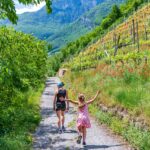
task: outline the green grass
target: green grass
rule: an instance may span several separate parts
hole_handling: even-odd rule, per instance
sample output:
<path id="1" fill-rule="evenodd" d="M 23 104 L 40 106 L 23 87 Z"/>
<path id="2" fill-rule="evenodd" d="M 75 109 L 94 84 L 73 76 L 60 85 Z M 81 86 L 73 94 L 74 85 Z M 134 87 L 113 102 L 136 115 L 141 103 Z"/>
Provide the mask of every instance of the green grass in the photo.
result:
<path id="1" fill-rule="evenodd" d="M 27 103 L 23 104 L 22 102 L 22 108 L 17 108 L 17 106 L 11 106 L 10 111 L 12 111 L 13 112 L 10 117 L 7 118 L 7 116 L 6 117 L 7 120 L 8 118 L 10 123 L 10 119 L 15 119 L 15 125 L 14 123 L 12 124 L 13 128 L 13 130 L 12 131 L 0 136 L 0 149 L 3 150 L 28 150 L 31 148 L 32 142 L 32 135 L 31 133 L 35 131 L 35 129 L 39 123 L 41 117 L 40 116 L 39 105 L 41 94 L 43 90 L 44 86 L 43 85 L 38 89 L 40 90 L 33 91 L 35 90 L 31 90 L 25 95 L 29 98 L 26 99 Z M 7 110 L 7 114 L 6 115 L 8 115 L 12 112 L 8 112 L 8 108 Z M 11 124 L 10 125 L 11 127 Z"/>
<path id="2" fill-rule="evenodd" d="M 102 123 L 106 124 L 117 134 L 121 135 L 135 147 L 137 147 L 141 150 L 150 150 L 150 132 L 145 130 L 134 127 L 133 124 L 129 124 L 127 120 L 119 120 L 119 118 L 115 117 L 108 113 L 104 113 L 99 109 L 96 106 L 103 102 L 107 106 L 120 106 L 126 108 L 128 111 L 128 113 L 135 117 L 139 117 L 142 116 L 149 125 L 150 117 L 150 100 L 149 102 L 150 97 L 149 93 L 150 87 L 148 86 L 150 83 L 150 78 L 146 75 L 149 71 L 149 65 L 145 66 L 142 64 L 135 67 L 133 63 L 118 67 L 117 65 L 108 65 L 101 63 L 96 69 L 90 70 L 86 70 L 78 72 L 67 72 L 63 79 L 67 86 L 69 84 L 70 90 L 69 97 L 75 99 L 78 93 L 84 93 L 87 99 L 93 97 L 97 90 L 101 90 L 101 94 L 95 102 L 90 108 L 91 114 L 95 117 Z"/>
<path id="3" fill-rule="evenodd" d="M 149 89 L 146 85 L 150 83 L 150 79 L 148 77 L 147 79 L 143 77 L 144 76 L 138 74 L 138 70 L 135 69 L 134 72 L 130 72 L 125 68 L 123 68 L 124 72 L 121 77 L 118 76 L 114 77 L 110 76 L 112 75 L 104 75 L 107 73 L 102 70 L 94 71 L 88 70 L 81 72 L 77 73 L 79 72 L 72 73 L 69 77 L 66 78 L 70 78 L 73 85 L 78 92 L 82 91 L 87 93 L 89 92 L 90 94 L 101 88 L 104 95 L 108 95 L 116 104 L 120 104 L 129 109 L 133 110 L 137 110 L 137 106 L 138 107 L 140 112 L 142 108 L 144 112 L 145 114 L 145 109 L 150 103 L 148 100 L 150 97 L 148 94 Z M 116 73 L 117 73 L 117 69 L 112 66 L 111 69 Z M 141 106 L 142 103 L 142 107 Z"/>
<path id="4" fill-rule="evenodd" d="M 104 82 L 103 87 L 103 89 L 106 93 L 108 95 L 114 99 L 117 103 L 121 104 L 126 107 L 129 108 L 133 109 L 140 106 L 142 104 L 146 106 L 146 105 L 143 103 L 148 102 L 149 105 L 148 99 L 150 98 L 148 95 L 149 87 L 147 90 L 146 85 L 150 83 L 150 79 L 148 77 L 147 79 L 142 77 L 142 76 L 137 73 L 136 69 L 135 68 L 135 72 L 131 73 L 127 70 L 124 72 L 122 77 L 116 77 L 112 78 L 111 76 L 107 76 L 103 81 Z M 117 70 L 114 71 L 117 72 Z"/>
<path id="5" fill-rule="evenodd" d="M 90 113 L 95 117 L 102 123 L 104 123 L 108 125 L 114 132 L 119 134 L 123 136 L 124 138 L 125 139 L 130 142 L 130 144 L 136 148 L 139 148 L 141 150 L 149 150 L 150 148 L 150 132 L 145 131 L 137 128 L 132 125 L 128 124 L 126 121 L 122 121 L 118 119 L 118 118 L 111 115 L 112 114 L 105 113 L 100 110 L 94 105 L 90 105 Z"/>

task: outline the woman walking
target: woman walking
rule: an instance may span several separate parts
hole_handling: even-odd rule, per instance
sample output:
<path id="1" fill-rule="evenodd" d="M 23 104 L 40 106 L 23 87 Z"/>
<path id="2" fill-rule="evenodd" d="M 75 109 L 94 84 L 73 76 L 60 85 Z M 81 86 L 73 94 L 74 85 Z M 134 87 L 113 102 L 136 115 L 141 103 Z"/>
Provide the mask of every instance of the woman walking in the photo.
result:
<path id="1" fill-rule="evenodd" d="M 66 103 L 65 99 L 68 99 L 68 95 L 67 90 L 63 88 L 64 84 L 63 82 L 59 82 L 57 85 L 58 88 L 56 92 L 55 93 L 53 104 L 53 106 L 54 112 L 55 110 L 58 118 L 58 132 L 61 133 L 63 132 L 61 131 L 65 131 L 64 123 L 65 121 L 65 111 L 68 111 L 69 109 L 69 102 L 67 102 L 67 106 L 66 107 Z"/>

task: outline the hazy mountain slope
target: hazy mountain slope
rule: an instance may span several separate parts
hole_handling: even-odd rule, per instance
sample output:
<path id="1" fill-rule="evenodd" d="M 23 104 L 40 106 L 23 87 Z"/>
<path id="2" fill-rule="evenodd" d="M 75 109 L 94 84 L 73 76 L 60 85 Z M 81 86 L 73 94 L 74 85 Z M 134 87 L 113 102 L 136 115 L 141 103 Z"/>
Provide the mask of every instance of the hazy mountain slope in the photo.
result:
<path id="1" fill-rule="evenodd" d="M 91 30 L 92 29 L 97 25 L 98 25 L 103 17 L 107 15 L 107 14 L 110 10 L 112 5 L 115 4 L 119 4 L 125 0 L 91 0 L 77 0 L 79 1 L 73 0 L 56 0 L 54 1 L 53 2 L 53 11 L 51 15 L 48 15 L 45 10 L 45 7 L 40 10 L 36 12 L 29 13 L 25 13 L 21 15 L 19 15 L 19 19 L 18 24 L 15 28 L 26 33 L 30 33 L 36 36 L 41 39 L 44 39 L 53 44 L 53 49 L 58 49 L 63 46 L 67 43 L 72 41 Z M 11 24 L 7 21 L 6 21 L 2 23 L 9 25 Z"/>
<path id="2" fill-rule="evenodd" d="M 87 12 L 75 21 L 64 27 L 57 32 L 53 35 L 48 38 L 47 40 L 51 42 L 54 46 L 60 45 L 63 46 L 67 43 L 76 39 L 85 34 L 89 32 L 98 25 L 99 25 L 102 19 L 110 12 L 112 5 L 116 3 L 117 5 L 118 3 L 120 4 L 124 2 L 124 0 L 119 0 L 121 1 L 116 2 L 116 0 L 104 0 L 106 1 L 96 6 L 89 11 Z M 56 47 L 56 49 L 58 48 L 60 47 Z"/>

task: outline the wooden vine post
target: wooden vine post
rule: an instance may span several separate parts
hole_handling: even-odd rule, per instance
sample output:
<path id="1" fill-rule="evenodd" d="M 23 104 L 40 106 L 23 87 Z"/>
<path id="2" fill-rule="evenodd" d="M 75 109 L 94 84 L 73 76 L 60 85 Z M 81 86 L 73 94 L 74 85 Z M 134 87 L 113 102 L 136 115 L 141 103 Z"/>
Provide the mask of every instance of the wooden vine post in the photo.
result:
<path id="1" fill-rule="evenodd" d="M 148 40 L 148 34 L 146 26 L 146 23 L 144 26 L 145 38 L 145 40 Z"/>
<path id="2" fill-rule="evenodd" d="M 130 36 L 132 40 L 133 31 L 132 26 L 131 24 L 129 30 L 130 28 Z"/>
<path id="3" fill-rule="evenodd" d="M 96 60 L 98 63 L 98 49 L 96 49 Z"/>
<path id="4" fill-rule="evenodd" d="M 80 55 L 80 70 L 82 70 L 82 59 Z"/>
<path id="5" fill-rule="evenodd" d="M 114 44 L 115 48 L 114 55 L 115 57 L 117 50 L 117 37 L 115 33 L 114 35 Z"/>
<path id="6" fill-rule="evenodd" d="M 138 21 L 136 21 L 136 32 L 137 38 L 137 42 L 138 54 L 140 50 L 139 37 L 138 25 Z"/>
<path id="7" fill-rule="evenodd" d="M 116 56 L 118 51 L 120 39 L 120 35 L 117 36 L 119 37 L 115 37 L 115 47 L 114 56 Z"/>
<path id="8" fill-rule="evenodd" d="M 133 44 L 135 44 L 135 22 L 133 18 L 132 21 L 132 28 L 133 40 Z"/>

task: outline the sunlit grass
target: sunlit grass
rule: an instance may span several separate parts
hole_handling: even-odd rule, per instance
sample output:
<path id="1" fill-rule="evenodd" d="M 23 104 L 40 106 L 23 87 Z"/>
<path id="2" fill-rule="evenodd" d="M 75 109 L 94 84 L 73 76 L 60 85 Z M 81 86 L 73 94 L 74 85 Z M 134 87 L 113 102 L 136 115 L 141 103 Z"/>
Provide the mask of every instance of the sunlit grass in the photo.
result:
<path id="1" fill-rule="evenodd" d="M 129 125 L 127 120 L 122 121 L 115 117 L 111 116 L 111 114 L 104 113 L 96 107 L 101 103 L 109 107 L 114 106 L 120 106 L 127 109 L 129 114 L 135 117 L 142 117 L 150 125 L 150 97 L 149 93 L 150 89 L 150 76 L 149 65 L 144 65 L 142 64 L 137 66 L 133 63 L 132 63 L 121 66 L 117 64 L 109 65 L 100 64 L 95 70 L 87 70 L 80 72 L 68 72 L 63 79 L 65 82 L 69 83 L 70 87 L 70 98 L 72 98 L 71 94 L 73 90 L 74 97 L 76 97 L 78 93 L 84 93 L 87 99 L 93 97 L 97 90 L 102 90 L 100 95 L 95 102 L 90 108 L 91 114 L 98 118 L 100 122 L 105 123 L 110 126 L 113 131 L 120 134 L 134 146 L 139 148 L 142 150 L 148 150 L 150 147 L 149 139 L 150 133 L 141 129 L 137 129 L 135 126 Z"/>

